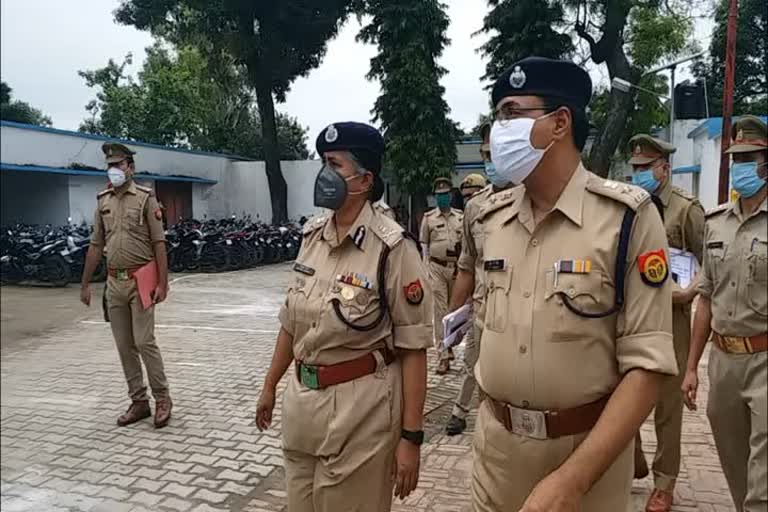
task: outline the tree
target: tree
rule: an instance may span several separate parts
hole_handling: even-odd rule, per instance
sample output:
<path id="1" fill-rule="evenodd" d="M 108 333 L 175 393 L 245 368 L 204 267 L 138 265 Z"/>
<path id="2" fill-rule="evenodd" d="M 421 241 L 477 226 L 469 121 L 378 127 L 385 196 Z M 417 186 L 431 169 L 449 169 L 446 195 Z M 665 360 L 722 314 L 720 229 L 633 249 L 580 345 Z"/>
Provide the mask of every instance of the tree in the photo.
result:
<path id="1" fill-rule="evenodd" d="M 456 159 L 455 139 L 456 127 L 448 117 L 449 109 L 444 97 L 444 89 L 438 81 L 447 71 L 436 63 L 448 41 L 446 33 L 449 22 L 444 5 L 435 0 L 368 0 L 365 12 L 373 18 L 358 34 L 358 40 L 378 45 L 378 55 L 371 60 L 371 68 L 367 76 L 369 80 L 379 79 L 382 91 L 376 101 L 372 112 L 384 132 L 387 146 L 386 167 L 401 189 L 416 196 L 417 203 L 425 204 L 425 196 L 437 176 L 450 176 Z"/>
<path id="2" fill-rule="evenodd" d="M 12 100 L 12 88 L 4 81 L 0 83 L 0 119 L 10 121 L 21 123 L 44 126 L 51 126 L 52 124 L 50 117 L 44 115 L 41 110 L 35 108 L 25 102 L 17 100 Z"/>
<path id="3" fill-rule="evenodd" d="M 676 56 L 687 47 L 687 39 L 692 29 L 692 22 L 686 11 L 691 6 L 687 0 L 670 1 L 652 0 L 563 0 L 564 4 L 570 7 L 575 16 L 575 30 L 580 39 L 588 45 L 590 58 L 596 64 L 605 64 L 610 79 L 619 78 L 638 85 L 647 69 L 664 59 Z M 599 131 L 588 158 L 591 170 L 602 176 L 607 176 L 616 150 L 625 133 L 628 119 L 635 106 L 636 91 L 627 93 L 612 88 L 608 94 L 606 112 L 602 130 Z"/>
<path id="4" fill-rule="evenodd" d="M 207 54 L 219 55 L 224 52 L 246 68 L 248 81 L 255 91 L 260 115 L 267 175 L 270 191 L 274 223 L 287 220 L 287 186 L 280 170 L 278 136 L 273 96 L 282 103 L 293 80 L 318 66 L 326 50 L 326 42 L 336 35 L 340 25 L 347 16 L 349 0 L 299 0 L 276 2 L 245 0 L 124 0 L 116 12 L 117 21 L 143 30 L 147 29 L 176 43 L 184 42 L 194 44 Z"/>
<path id="5" fill-rule="evenodd" d="M 733 99 L 734 115 L 753 114 L 765 114 L 768 110 L 768 85 L 765 78 L 768 73 L 767 33 L 768 29 L 768 11 L 764 0 L 740 0 L 737 29 L 735 63 L 735 83 Z M 728 4 L 727 0 L 719 0 L 714 13 L 715 24 L 709 48 L 709 62 L 699 62 L 693 71 L 697 78 L 706 80 L 709 108 L 712 115 L 718 115 L 722 112 Z"/>
<path id="6" fill-rule="evenodd" d="M 88 86 L 97 89 L 96 98 L 85 107 L 92 115 L 79 127 L 83 131 L 122 138 L 207 151 L 232 153 L 262 159 L 264 155 L 264 147 L 261 136 L 261 125 L 252 94 L 241 71 L 230 60 L 220 58 L 210 62 L 196 48 L 186 47 L 174 51 L 159 43 L 147 49 L 147 57 L 136 81 L 125 73 L 125 67 L 132 62 L 130 55 L 119 65 L 111 58 L 106 67 L 95 70 L 79 72 Z M 279 114 L 277 118 L 280 158 L 285 160 L 306 158 L 309 154 L 306 144 L 306 130 L 295 119 Z"/>
<path id="7" fill-rule="evenodd" d="M 573 45 L 570 36 L 554 30 L 564 24 L 564 11 L 562 5 L 545 0 L 489 0 L 490 12 L 485 16 L 483 27 L 478 32 L 493 34 L 490 38 L 479 50 L 484 57 L 489 58 L 482 80 L 494 81 L 514 62 L 531 55 L 552 58 L 567 58 L 573 52 Z"/>

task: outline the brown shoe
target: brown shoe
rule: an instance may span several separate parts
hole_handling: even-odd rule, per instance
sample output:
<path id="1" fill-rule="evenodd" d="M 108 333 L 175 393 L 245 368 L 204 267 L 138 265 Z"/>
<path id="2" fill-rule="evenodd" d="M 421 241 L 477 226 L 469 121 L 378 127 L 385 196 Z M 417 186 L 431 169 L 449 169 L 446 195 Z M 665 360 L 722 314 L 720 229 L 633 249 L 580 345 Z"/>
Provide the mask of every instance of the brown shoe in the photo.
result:
<path id="1" fill-rule="evenodd" d="M 157 428 L 161 428 L 165 427 L 170 422 L 171 416 L 172 402 L 170 398 L 163 398 L 159 399 L 156 399 L 156 407 L 154 421 L 154 426 Z"/>
<path id="2" fill-rule="evenodd" d="M 450 360 L 448 359 L 444 359 L 439 361 L 438 365 L 435 372 L 438 375 L 443 375 L 449 372 L 450 370 Z"/>
<path id="3" fill-rule="evenodd" d="M 673 497 L 672 493 L 659 489 L 654 489 L 653 493 L 650 496 L 646 505 L 646 512 L 670 512 L 673 502 Z"/>
<path id="4" fill-rule="evenodd" d="M 133 401 L 131 405 L 125 413 L 118 417 L 117 422 L 117 426 L 126 426 L 134 423 L 151 416 L 151 412 L 148 400 L 142 400 L 138 401 Z"/>

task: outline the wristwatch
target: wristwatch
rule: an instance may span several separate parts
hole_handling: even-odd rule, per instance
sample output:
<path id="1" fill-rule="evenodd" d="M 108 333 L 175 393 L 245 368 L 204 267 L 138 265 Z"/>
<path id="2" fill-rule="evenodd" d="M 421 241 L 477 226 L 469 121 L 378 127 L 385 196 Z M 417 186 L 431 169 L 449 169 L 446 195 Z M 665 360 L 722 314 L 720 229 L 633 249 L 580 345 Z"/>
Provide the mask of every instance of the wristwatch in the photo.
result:
<path id="1" fill-rule="evenodd" d="M 410 431 L 402 428 L 401 437 L 404 439 L 418 446 L 422 445 L 424 440 L 424 430 L 414 431 Z"/>

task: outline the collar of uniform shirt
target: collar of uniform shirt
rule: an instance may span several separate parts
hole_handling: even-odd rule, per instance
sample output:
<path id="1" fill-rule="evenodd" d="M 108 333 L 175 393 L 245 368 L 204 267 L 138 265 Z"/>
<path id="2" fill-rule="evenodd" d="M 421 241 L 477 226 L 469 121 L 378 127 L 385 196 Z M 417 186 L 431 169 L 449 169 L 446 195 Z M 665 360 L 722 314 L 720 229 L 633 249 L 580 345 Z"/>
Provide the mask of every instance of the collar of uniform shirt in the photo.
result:
<path id="1" fill-rule="evenodd" d="M 134 180 L 130 180 L 127 187 L 126 188 L 119 191 L 116 188 L 115 191 L 116 193 L 121 194 L 129 193 L 135 196 L 136 192 L 136 185 Z"/>
<path id="2" fill-rule="evenodd" d="M 756 215 L 762 212 L 768 212 L 768 198 L 766 198 L 756 210 L 752 212 L 750 216 L 745 218 L 741 210 L 741 201 L 739 200 L 732 201 L 728 207 L 727 214 L 731 214 L 736 216 L 741 223 Z"/>
<path id="3" fill-rule="evenodd" d="M 360 226 L 367 226 L 366 231 L 370 231 L 370 227 L 373 214 L 373 210 L 370 202 L 366 202 L 355 221 L 344 238 L 339 242 L 337 242 L 337 236 L 336 225 L 334 216 L 330 216 L 324 227 L 322 234 L 322 238 L 335 248 L 341 245 L 349 238 L 352 242 L 355 234 Z M 366 244 L 366 240 L 365 239 L 360 245 L 359 249 L 363 251 Z M 366 239 L 368 238 L 368 234 L 366 232 Z"/>
<path id="4" fill-rule="evenodd" d="M 580 164 L 563 190 L 554 207 L 553 210 L 558 210 L 576 225 L 582 227 L 582 215 L 584 194 L 586 193 L 586 186 L 588 175 L 586 169 Z M 517 201 L 510 211 L 504 222 L 507 222 L 519 214 L 523 223 L 533 219 L 533 213 L 530 199 L 526 194 L 521 201 Z"/>
<path id="5" fill-rule="evenodd" d="M 664 184 L 662 184 L 656 194 L 659 198 L 665 208 L 668 207 L 671 197 L 673 188 L 671 182 L 671 177 L 668 177 Z"/>

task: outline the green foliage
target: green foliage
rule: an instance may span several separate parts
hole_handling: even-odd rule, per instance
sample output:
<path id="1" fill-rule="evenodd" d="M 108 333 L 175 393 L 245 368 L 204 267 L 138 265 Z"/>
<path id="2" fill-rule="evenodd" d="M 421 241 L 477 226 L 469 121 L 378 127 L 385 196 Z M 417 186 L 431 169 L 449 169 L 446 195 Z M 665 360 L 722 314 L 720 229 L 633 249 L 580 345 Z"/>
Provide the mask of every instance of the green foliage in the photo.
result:
<path id="1" fill-rule="evenodd" d="M 79 72 L 88 86 L 97 89 L 96 98 L 85 107 L 92 115 L 79 127 L 83 131 L 122 138 L 207 151 L 232 153 L 263 159 L 264 153 L 260 120 L 254 104 L 254 100 L 241 71 L 229 60 L 222 58 L 209 62 L 196 47 L 184 47 L 175 52 L 157 43 L 147 50 L 147 57 L 137 80 L 125 74 L 125 69 L 132 61 L 131 54 L 119 65 L 111 58 L 106 67 L 95 70 Z M 306 144 L 306 130 L 294 119 L 277 114 L 278 138 L 281 143 L 280 159 L 304 159 L 309 153 Z"/>
<path id="2" fill-rule="evenodd" d="M 739 5 L 739 14 L 737 28 L 735 63 L 735 83 L 733 99 L 733 110 L 735 115 L 751 114 L 764 115 L 768 112 L 768 86 L 766 79 L 768 72 L 768 36 L 768 11 L 765 0 L 740 0 Z M 716 23 L 713 31 L 709 49 L 710 56 L 708 62 L 701 62 L 693 69 L 697 78 L 706 80 L 710 111 L 713 116 L 721 115 L 724 83 L 728 4 L 727 0 L 718 0 L 714 16 Z"/>
<path id="3" fill-rule="evenodd" d="M 50 117 L 44 115 L 41 110 L 35 108 L 25 102 L 17 100 L 12 100 L 12 88 L 5 82 L 0 82 L 0 119 L 10 121 L 21 123 L 44 126 L 51 126 L 52 124 Z"/>
<path id="4" fill-rule="evenodd" d="M 428 192 L 434 179 L 439 176 L 450 176 L 456 157 L 455 144 L 456 127 L 448 117 L 449 109 L 444 99 L 444 89 L 438 81 L 447 71 L 436 63 L 448 41 L 446 34 L 449 21 L 443 4 L 436 0 L 368 0 L 365 12 L 373 18 L 361 31 L 358 40 L 378 45 L 378 55 L 372 59 L 368 78 L 380 80 L 381 92 L 372 111 L 384 132 L 387 146 L 386 167 L 401 188 L 409 193 L 421 195 Z"/>
<path id="5" fill-rule="evenodd" d="M 260 116 L 264 153 L 274 221 L 281 222 L 287 219 L 287 186 L 280 170 L 278 134 L 273 98 L 283 102 L 292 81 L 299 76 L 304 76 L 319 65 L 325 53 L 327 41 L 334 37 L 348 13 L 351 0 L 302 0 L 280 1 L 254 0 L 123 0 L 116 12 L 117 22 L 144 30 L 148 30 L 180 46 L 194 45 L 209 59 L 224 55 L 231 57 L 239 65 L 245 66 L 248 83 L 255 90 Z"/>
<path id="6" fill-rule="evenodd" d="M 514 62 L 530 55 L 553 58 L 568 58 L 574 49 L 570 36 L 556 31 L 564 22 L 564 7 L 558 3 L 547 0 L 489 0 L 490 12 L 485 16 L 483 27 L 479 32 L 492 34 L 490 38 L 479 50 L 482 55 L 489 59 L 482 79 L 493 82 Z"/>
<path id="7" fill-rule="evenodd" d="M 650 68 L 664 59 L 670 59 L 679 55 L 683 49 L 689 49 L 688 40 L 693 28 L 692 18 L 678 14 L 674 11 L 665 12 L 658 7 L 647 4 L 639 4 L 630 11 L 629 28 L 627 39 L 628 50 L 631 61 L 634 66 L 641 69 L 646 69 Z"/>

